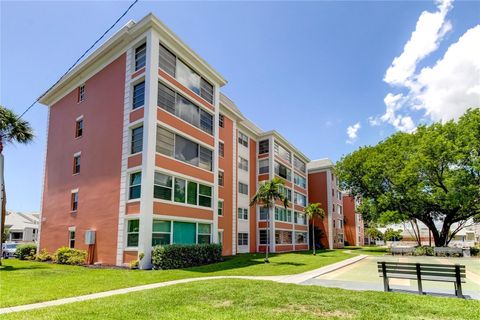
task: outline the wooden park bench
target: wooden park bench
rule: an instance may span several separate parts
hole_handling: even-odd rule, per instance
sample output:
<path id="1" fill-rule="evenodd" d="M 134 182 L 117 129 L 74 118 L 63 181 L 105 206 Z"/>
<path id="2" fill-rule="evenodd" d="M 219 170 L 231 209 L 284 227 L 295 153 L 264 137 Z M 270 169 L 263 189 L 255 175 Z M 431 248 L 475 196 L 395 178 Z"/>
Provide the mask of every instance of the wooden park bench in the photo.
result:
<path id="1" fill-rule="evenodd" d="M 392 255 L 398 254 L 405 255 L 403 254 L 412 255 L 415 250 L 415 248 L 413 247 L 392 247 L 390 248 Z"/>
<path id="2" fill-rule="evenodd" d="M 455 295 L 460 298 L 464 298 L 462 291 L 462 283 L 465 283 L 465 279 L 466 275 L 465 266 L 456 264 L 454 265 L 434 264 L 414 263 L 387 262 L 378 262 L 378 270 L 381 278 L 383 276 L 384 290 L 386 292 L 392 291 L 389 284 L 389 279 L 392 278 L 402 279 L 417 280 L 419 294 L 425 294 L 422 287 L 422 281 L 428 281 L 451 282 L 455 283 Z"/>

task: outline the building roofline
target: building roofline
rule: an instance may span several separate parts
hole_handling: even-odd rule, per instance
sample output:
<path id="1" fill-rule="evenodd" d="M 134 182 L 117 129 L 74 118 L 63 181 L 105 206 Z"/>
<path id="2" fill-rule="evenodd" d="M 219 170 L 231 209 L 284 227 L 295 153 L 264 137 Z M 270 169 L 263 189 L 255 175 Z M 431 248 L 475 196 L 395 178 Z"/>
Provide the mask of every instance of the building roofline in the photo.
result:
<path id="1" fill-rule="evenodd" d="M 150 28 L 155 29 L 161 36 L 173 40 L 181 50 L 182 55 L 195 61 L 201 68 L 202 72 L 221 86 L 225 85 L 227 81 L 211 66 L 182 41 L 179 37 L 157 18 L 153 13 L 149 13 L 137 23 L 132 20 L 128 22 L 68 73 L 57 83 L 49 90 L 42 94 L 39 99 L 39 102 L 46 105 L 51 105 L 54 101 L 58 101 L 58 97 L 66 94 L 67 89 L 71 89 L 71 83 L 80 75 L 84 72 L 87 73 L 87 69 L 92 68 L 99 58 L 106 55 L 111 56 L 122 54 L 122 50 L 130 41 Z"/>
<path id="2" fill-rule="evenodd" d="M 307 165 L 307 171 L 310 172 L 315 172 L 322 171 L 334 168 L 334 163 L 328 158 L 319 158 L 321 159 L 317 159 L 310 161 Z"/>
<path id="3" fill-rule="evenodd" d="M 277 131 L 275 130 L 271 130 L 261 134 L 261 136 L 267 136 L 272 135 L 279 140 L 284 144 L 289 147 L 302 157 L 305 162 L 309 164 L 310 160 L 307 156 L 291 143 L 283 136 Z"/>

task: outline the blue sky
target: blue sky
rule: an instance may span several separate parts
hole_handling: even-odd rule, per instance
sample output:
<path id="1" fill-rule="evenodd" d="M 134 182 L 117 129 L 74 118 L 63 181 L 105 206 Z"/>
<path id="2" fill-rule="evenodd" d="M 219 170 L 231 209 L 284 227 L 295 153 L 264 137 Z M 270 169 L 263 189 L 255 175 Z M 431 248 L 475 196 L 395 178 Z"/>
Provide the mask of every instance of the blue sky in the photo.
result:
<path id="1" fill-rule="evenodd" d="M 457 101 L 460 94 L 463 104 L 480 102 L 480 82 L 476 76 L 478 64 L 470 54 L 478 48 L 480 41 L 472 46 L 472 39 L 479 40 L 477 28 L 461 41 L 461 37 L 480 23 L 480 2 L 459 2 L 439 4 L 432 1 L 409 2 L 384 2 L 139 2 L 114 30 L 132 19 L 138 21 L 150 11 L 155 14 L 229 81 L 222 91 L 236 102 L 245 115 L 264 130 L 276 129 L 312 159 L 327 157 L 336 160 L 363 145 L 376 143 L 397 130 L 410 131 L 418 124 L 458 117 L 465 107 L 454 105 L 438 106 L 432 97 L 443 87 L 447 86 L 445 72 L 454 73 L 462 65 L 456 84 L 463 83 L 443 101 Z M 0 103 L 20 113 L 61 75 L 126 8 L 130 2 L 7 2 L 1 1 Z M 28 146 L 7 146 L 4 152 L 6 159 L 7 207 L 12 210 L 32 211 L 39 210 L 40 204 L 46 134 L 47 107 L 37 104 L 25 117 L 34 127 L 36 140 Z M 406 77 L 397 76 L 413 65 L 414 70 Z M 392 67 L 393 59 L 400 56 L 402 60 Z M 393 76 L 383 80 L 389 67 Z M 423 15 L 426 23 L 418 23 Z M 405 46 L 410 38 L 412 46 Z M 411 35 L 417 29 L 416 38 Z"/>

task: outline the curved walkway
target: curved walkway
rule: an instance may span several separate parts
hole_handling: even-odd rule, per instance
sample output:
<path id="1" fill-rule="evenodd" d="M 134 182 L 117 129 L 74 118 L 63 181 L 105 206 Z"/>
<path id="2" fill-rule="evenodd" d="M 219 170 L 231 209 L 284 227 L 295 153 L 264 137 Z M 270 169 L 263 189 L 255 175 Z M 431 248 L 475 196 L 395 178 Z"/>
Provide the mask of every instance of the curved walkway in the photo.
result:
<path id="1" fill-rule="evenodd" d="M 270 276 L 215 276 L 183 279 L 143 285 L 120 289 L 111 290 L 102 292 L 79 296 L 54 300 L 31 304 L 2 308 L 0 310 L 0 314 L 10 313 L 30 310 L 47 307 L 67 304 L 77 302 L 107 297 L 122 294 L 164 287 L 183 283 L 220 279 L 239 279 L 258 280 L 271 281 L 283 283 L 301 284 L 306 281 L 354 263 L 359 261 L 368 256 L 364 255 L 360 255 L 352 258 L 348 259 L 329 265 L 313 270 L 298 274 L 292 275 Z"/>

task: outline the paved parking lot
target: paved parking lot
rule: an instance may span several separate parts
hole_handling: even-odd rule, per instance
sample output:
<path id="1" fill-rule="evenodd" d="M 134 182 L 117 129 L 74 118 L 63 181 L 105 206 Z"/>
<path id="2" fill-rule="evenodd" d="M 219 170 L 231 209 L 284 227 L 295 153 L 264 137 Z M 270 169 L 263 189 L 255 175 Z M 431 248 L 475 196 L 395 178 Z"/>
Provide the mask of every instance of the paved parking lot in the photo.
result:
<path id="1" fill-rule="evenodd" d="M 451 258 L 429 257 L 393 256 L 370 256 L 362 260 L 334 271 L 309 280 L 305 284 L 319 285 L 349 289 L 354 290 L 376 290 L 383 291 L 383 283 L 377 271 L 377 261 L 414 262 L 449 264 L 460 264 L 466 266 L 466 282 L 462 287 L 465 295 L 469 296 L 473 299 L 480 299 L 480 259 L 476 258 Z M 423 281 L 422 283 L 424 291 L 436 294 L 445 293 L 450 294 L 454 294 L 454 284 L 450 283 Z M 403 290 L 412 291 L 417 291 L 417 283 L 415 280 L 401 279 L 390 279 L 391 288 Z"/>

